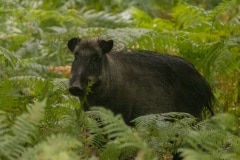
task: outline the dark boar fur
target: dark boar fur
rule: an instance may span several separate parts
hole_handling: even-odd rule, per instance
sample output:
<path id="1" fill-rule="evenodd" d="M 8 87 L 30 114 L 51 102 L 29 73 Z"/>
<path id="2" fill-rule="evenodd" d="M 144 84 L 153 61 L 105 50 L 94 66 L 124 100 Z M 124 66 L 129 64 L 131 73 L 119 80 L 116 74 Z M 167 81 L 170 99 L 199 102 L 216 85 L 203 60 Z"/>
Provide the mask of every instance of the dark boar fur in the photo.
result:
<path id="1" fill-rule="evenodd" d="M 154 113 L 177 112 L 187 112 L 200 119 L 201 119 L 201 112 L 205 106 L 208 108 L 212 115 L 211 103 L 213 96 L 210 86 L 201 74 L 196 70 L 192 64 L 179 57 L 166 54 L 162 54 L 149 51 L 135 50 L 111 51 L 113 46 L 113 40 L 108 40 L 110 41 L 91 39 L 89 40 L 77 38 L 72 38 L 68 43 L 68 48 L 75 56 L 72 66 L 69 91 L 72 95 L 77 96 L 81 99 L 83 97 L 89 82 L 91 81 L 93 85 L 90 92 L 87 96 L 84 106 L 84 110 L 88 110 L 92 106 L 103 106 L 111 110 L 116 114 L 121 114 L 128 125 L 132 120 L 139 116 Z"/>

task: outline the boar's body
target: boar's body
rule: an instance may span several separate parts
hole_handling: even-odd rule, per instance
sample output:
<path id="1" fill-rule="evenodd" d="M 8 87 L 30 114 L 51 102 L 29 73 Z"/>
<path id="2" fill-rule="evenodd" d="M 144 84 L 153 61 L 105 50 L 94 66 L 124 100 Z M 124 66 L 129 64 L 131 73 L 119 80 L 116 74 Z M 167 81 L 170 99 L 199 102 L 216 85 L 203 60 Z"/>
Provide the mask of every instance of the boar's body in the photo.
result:
<path id="1" fill-rule="evenodd" d="M 201 118 L 201 112 L 204 107 L 208 107 L 212 114 L 211 106 L 211 102 L 213 95 L 210 87 L 207 82 L 199 73 L 192 64 L 179 57 L 165 54 L 161 54 L 148 51 L 144 51 L 134 50 L 130 51 L 108 52 L 104 54 L 103 50 L 105 46 L 99 42 L 96 44 L 101 46 L 94 52 L 101 52 L 100 57 L 96 63 L 94 72 L 86 69 L 84 67 L 91 66 L 91 62 L 81 67 L 81 65 L 73 63 L 72 70 L 72 76 L 70 82 L 70 92 L 75 95 L 79 96 L 81 98 L 82 95 L 76 91 L 76 87 L 80 88 L 79 91 L 84 90 L 88 81 L 90 80 L 94 82 L 91 92 L 87 95 L 87 99 L 84 105 L 85 110 L 88 110 L 92 106 L 103 106 L 111 110 L 116 114 L 121 114 L 127 124 L 136 117 L 143 115 L 154 113 L 177 112 L 187 112 L 198 118 Z M 80 50 L 86 53 L 82 48 L 97 47 L 89 42 L 83 42 L 89 44 L 81 48 L 82 44 L 78 41 L 79 48 L 74 47 L 75 51 Z M 88 72 L 92 72 L 97 74 L 91 76 Z M 80 71 L 76 75 L 76 70 L 80 67 Z M 78 81 L 79 85 L 72 85 Z M 88 77 L 86 81 L 84 77 Z M 94 67 L 89 67 L 93 70 Z"/>
<path id="2" fill-rule="evenodd" d="M 128 122 L 139 116 L 153 113 L 178 112 L 186 112 L 200 118 L 202 109 L 210 100 L 207 96 L 209 89 L 205 81 L 193 67 L 193 66 L 178 57 L 166 55 L 155 54 L 145 51 L 139 51 L 125 52 L 107 54 L 103 59 L 102 77 L 101 84 L 97 87 L 89 94 L 87 99 L 88 105 L 92 106 L 97 105 L 105 107 L 112 110 L 116 114 L 121 113 L 126 122 Z"/>

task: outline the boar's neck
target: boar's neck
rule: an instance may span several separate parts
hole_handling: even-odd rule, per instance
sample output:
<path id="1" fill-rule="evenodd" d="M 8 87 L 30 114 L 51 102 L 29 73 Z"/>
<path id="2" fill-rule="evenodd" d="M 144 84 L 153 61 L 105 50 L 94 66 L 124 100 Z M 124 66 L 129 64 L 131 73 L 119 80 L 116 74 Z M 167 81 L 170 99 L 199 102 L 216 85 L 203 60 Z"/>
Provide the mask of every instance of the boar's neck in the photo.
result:
<path id="1" fill-rule="evenodd" d="M 117 61 L 117 57 L 111 54 L 107 54 L 107 55 L 103 57 L 103 61 L 102 74 L 103 82 L 102 82 L 104 89 L 105 90 L 109 92 L 110 91 L 114 90 L 116 86 L 116 84 L 120 84 L 118 83 L 117 83 L 121 76 L 121 64 L 120 66 L 118 59 Z"/>
<path id="2" fill-rule="evenodd" d="M 138 63 L 133 60 L 135 56 L 133 54 L 126 52 L 121 52 L 117 53 L 113 53 L 107 54 L 103 57 L 102 78 L 102 92 L 106 91 L 108 95 L 107 96 L 112 95 L 112 93 L 117 96 L 118 93 L 115 92 L 124 92 L 125 87 L 132 87 L 126 84 L 135 83 L 136 78 L 140 81 L 145 78 L 138 77 L 138 76 L 142 76 L 142 72 L 144 72 L 144 70 L 150 70 L 146 67 L 144 67 L 142 63 Z M 147 78 L 149 78 L 153 78 L 151 76 Z M 135 61 L 139 61 L 139 59 Z"/>

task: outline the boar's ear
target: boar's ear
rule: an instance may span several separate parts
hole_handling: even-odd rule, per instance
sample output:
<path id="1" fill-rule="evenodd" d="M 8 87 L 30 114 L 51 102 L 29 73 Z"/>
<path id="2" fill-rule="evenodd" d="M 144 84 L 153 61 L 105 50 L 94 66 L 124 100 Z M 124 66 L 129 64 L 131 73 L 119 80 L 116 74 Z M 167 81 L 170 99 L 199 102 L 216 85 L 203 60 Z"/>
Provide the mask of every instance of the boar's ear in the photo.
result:
<path id="1" fill-rule="evenodd" d="M 76 46 L 81 40 L 80 38 L 73 38 L 69 40 L 67 45 L 70 51 L 73 52 Z"/>
<path id="2" fill-rule="evenodd" d="M 101 49 L 103 54 L 110 52 L 113 47 L 113 40 L 107 40 L 109 41 L 102 40 L 98 40 L 98 43 Z"/>

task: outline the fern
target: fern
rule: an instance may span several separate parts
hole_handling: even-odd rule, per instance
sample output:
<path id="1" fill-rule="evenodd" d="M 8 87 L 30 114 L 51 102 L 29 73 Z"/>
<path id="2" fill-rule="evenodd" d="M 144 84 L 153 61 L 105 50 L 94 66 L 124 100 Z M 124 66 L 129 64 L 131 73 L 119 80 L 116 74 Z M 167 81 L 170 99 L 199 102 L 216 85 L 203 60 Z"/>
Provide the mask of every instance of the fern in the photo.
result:
<path id="1" fill-rule="evenodd" d="M 47 138 L 47 140 L 40 143 L 35 146 L 33 147 L 35 148 L 29 148 L 26 150 L 25 151 L 20 159 L 21 160 L 40 160 L 38 159 L 49 160 L 61 159 L 68 160 L 77 160 L 84 159 L 75 151 L 80 148 L 81 148 L 82 145 L 81 144 L 78 140 L 69 135 L 65 134 L 59 134 L 55 135 L 52 135 Z"/>
<path id="2" fill-rule="evenodd" d="M 220 4 L 215 7 L 212 11 L 209 11 L 207 15 L 205 20 L 209 20 L 213 22 L 220 20 L 220 21 L 223 20 L 225 19 L 221 19 L 221 15 L 222 17 L 226 12 L 230 12 L 228 11 L 235 9 L 233 8 L 237 7 L 239 2 L 238 2 L 235 0 L 223 0 Z M 225 20 L 228 20 L 232 18 L 230 17 L 228 17 L 230 18 Z"/>
<path id="3" fill-rule="evenodd" d="M 240 155 L 239 156 L 238 147 L 240 143 L 238 133 L 238 125 L 237 121 L 235 117 L 229 114 L 220 114 L 202 122 L 197 124 L 194 118 L 188 114 L 180 113 L 165 113 L 167 114 L 151 115 L 142 116 L 133 121 L 137 124 L 136 129 L 139 136 L 147 142 L 148 146 L 152 146 L 153 152 L 158 157 L 163 157 L 171 153 L 175 153 L 179 151 L 184 159 L 227 159 L 238 159 Z"/>
<path id="4" fill-rule="evenodd" d="M 14 111 L 14 114 L 20 114 L 25 111 L 25 106 L 30 103 L 32 103 L 37 100 L 41 100 L 48 97 L 47 102 L 48 106 L 45 111 L 45 120 L 50 122 L 58 119 L 67 113 L 72 111 L 76 106 L 77 109 L 80 105 L 78 99 L 69 95 L 68 90 L 68 80 L 60 79 L 54 78 L 56 79 L 45 79 L 40 77 L 32 76 L 18 76 L 20 77 L 15 77 L 5 80 L 0 83 L 0 94 L 2 98 L 0 99 L 1 105 L 1 110 L 9 112 Z M 69 107 L 73 105 L 75 107 Z M 58 114 L 52 114 L 56 112 Z"/>
<path id="5" fill-rule="evenodd" d="M 0 94 L 1 98 L 0 100 L 1 106 L 1 110 L 6 110 L 4 111 L 11 110 L 20 111 L 25 110 L 25 106 L 30 103 L 33 103 L 35 96 L 37 97 L 37 96 L 41 99 L 45 98 L 44 97 L 40 95 L 41 91 L 44 87 L 44 79 L 39 77 L 31 76 L 18 76 L 20 77 L 15 77 L 4 80 L 0 83 L 0 89 L 1 87 Z"/>
<path id="6" fill-rule="evenodd" d="M 10 66 L 12 68 L 13 68 L 17 65 L 15 64 L 18 64 L 20 60 L 19 57 L 18 57 L 13 53 L 4 48 L 0 46 L 0 61 L 1 59 L 0 64 L 1 66 L 5 66 L 3 65 Z"/>
<path id="7" fill-rule="evenodd" d="M 104 27 L 108 26 L 108 28 L 112 28 L 119 27 L 117 28 L 125 27 L 129 26 L 131 23 L 131 21 L 123 16 L 124 15 L 118 14 L 112 14 L 105 11 L 97 12 L 94 10 L 89 10 L 87 11 L 83 10 L 81 11 L 85 20 L 86 24 L 88 24 L 89 27 Z"/>
<path id="8" fill-rule="evenodd" d="M 196 121 L 194 117 L 188 114 L 182 113 L 167 113 L 165 114 L 155 114 L 143 116 L 140 117 L 135 119 L 134 121 L 136 124 L 136 129 L 142 139 L 143 139 L 147 142 L 150 147 L 151 145 L 155 155 L 162 158 L 166 155 L 171 154 L 169 155 L 176 153 L 178 148 L 182 145 L 183 141 L 183 139 L 187 133 L 191 130 L 195 128 Z"/>
<path id="9" fill-rule="evenodd" d="M 20 116 L 18 116 L 14 122 L 13 126 L 12 124 L 11 126 L 9 122 L 7 122 L 7 114 L 3 112 L 2 112 L 0 116 L 1 116 L 0 120 L 1 120 L 0 126 L 1 130 L 0 143 L 0 157 L 10 159 L 16 159 L 20 157 L 22 153 L 25 149 L 25 147 L 31 145 L 33 141 L 37 139 L 38 127 L 37 127 L 40 123 L 43 117 L 43 113 L 45 104 L 45 101 L 44 101 L 40 103 L 35 103 L 32 107 L 28 107 L 28 113 L 25 113 Z"/>
<path id="10" fill-rule="evenodd" d="M 172 20 L 176 21 L 177 28 L 182 29 L 188 29 L 188 28 L 197 24 L 200 22 L 201 22 L 201 17 L 204 13 L 204 10 L 197 7 L 195 7 L 185 3 L 180 3 L 180 4 L 176 6 L 173 10 L 173 15 L 174 19 Z"/>
<path id="11" fill-rule="evenodd" d="M 238 126 L 237 121 L 235 117 L 229 114 L 220 114 L 216 116 L 199 124 L 200 126 L 199 130 L 193 131 L 190 132 L 184 139 L 185 144 L 184 145 L 186 148 L 183 147 L 183 148 L 179 150 L 181 151 L 183 156 L 188 160 L 189 159 L 205 159 L 203 158 L 212 159 L 238 159 L 240 156 L 238 149 L 240 142 L 238 135 Z M 190 147 L 188 149 L 186 146 Z"/>
<path id="12" fill-rule="evenodd" d="M 150 159 L 154 158 L 151 151 L 146 143 L 140 138 L 136 132 L 135 132 L 128 126 L 124 123 L 122 117 L 119 115 L 114 116 L 112 112 L 103 108 L 98 107 L 94 107 L 92 111 L 87 112 L 87 115 L 95 120 L 98 123 L 92 123 L 94 127 L 90 127 L 90 133 L 93 135 L 90 138 L 96 142 L 93 143 L 102 143 L 105 141 L 101 142 L 102 139 L 97 139 L 93 137 L 97 137 L 107 135 L 107 141 L 103 149 L 100 154 L 100 159 L 119 159 L 117 158 L 123 159 L 127 157 L 134 157 L 137 155 L 136 153 L 142 154 L 137 156 L 144 158 L 142 157 L 150 158 Z"/>

